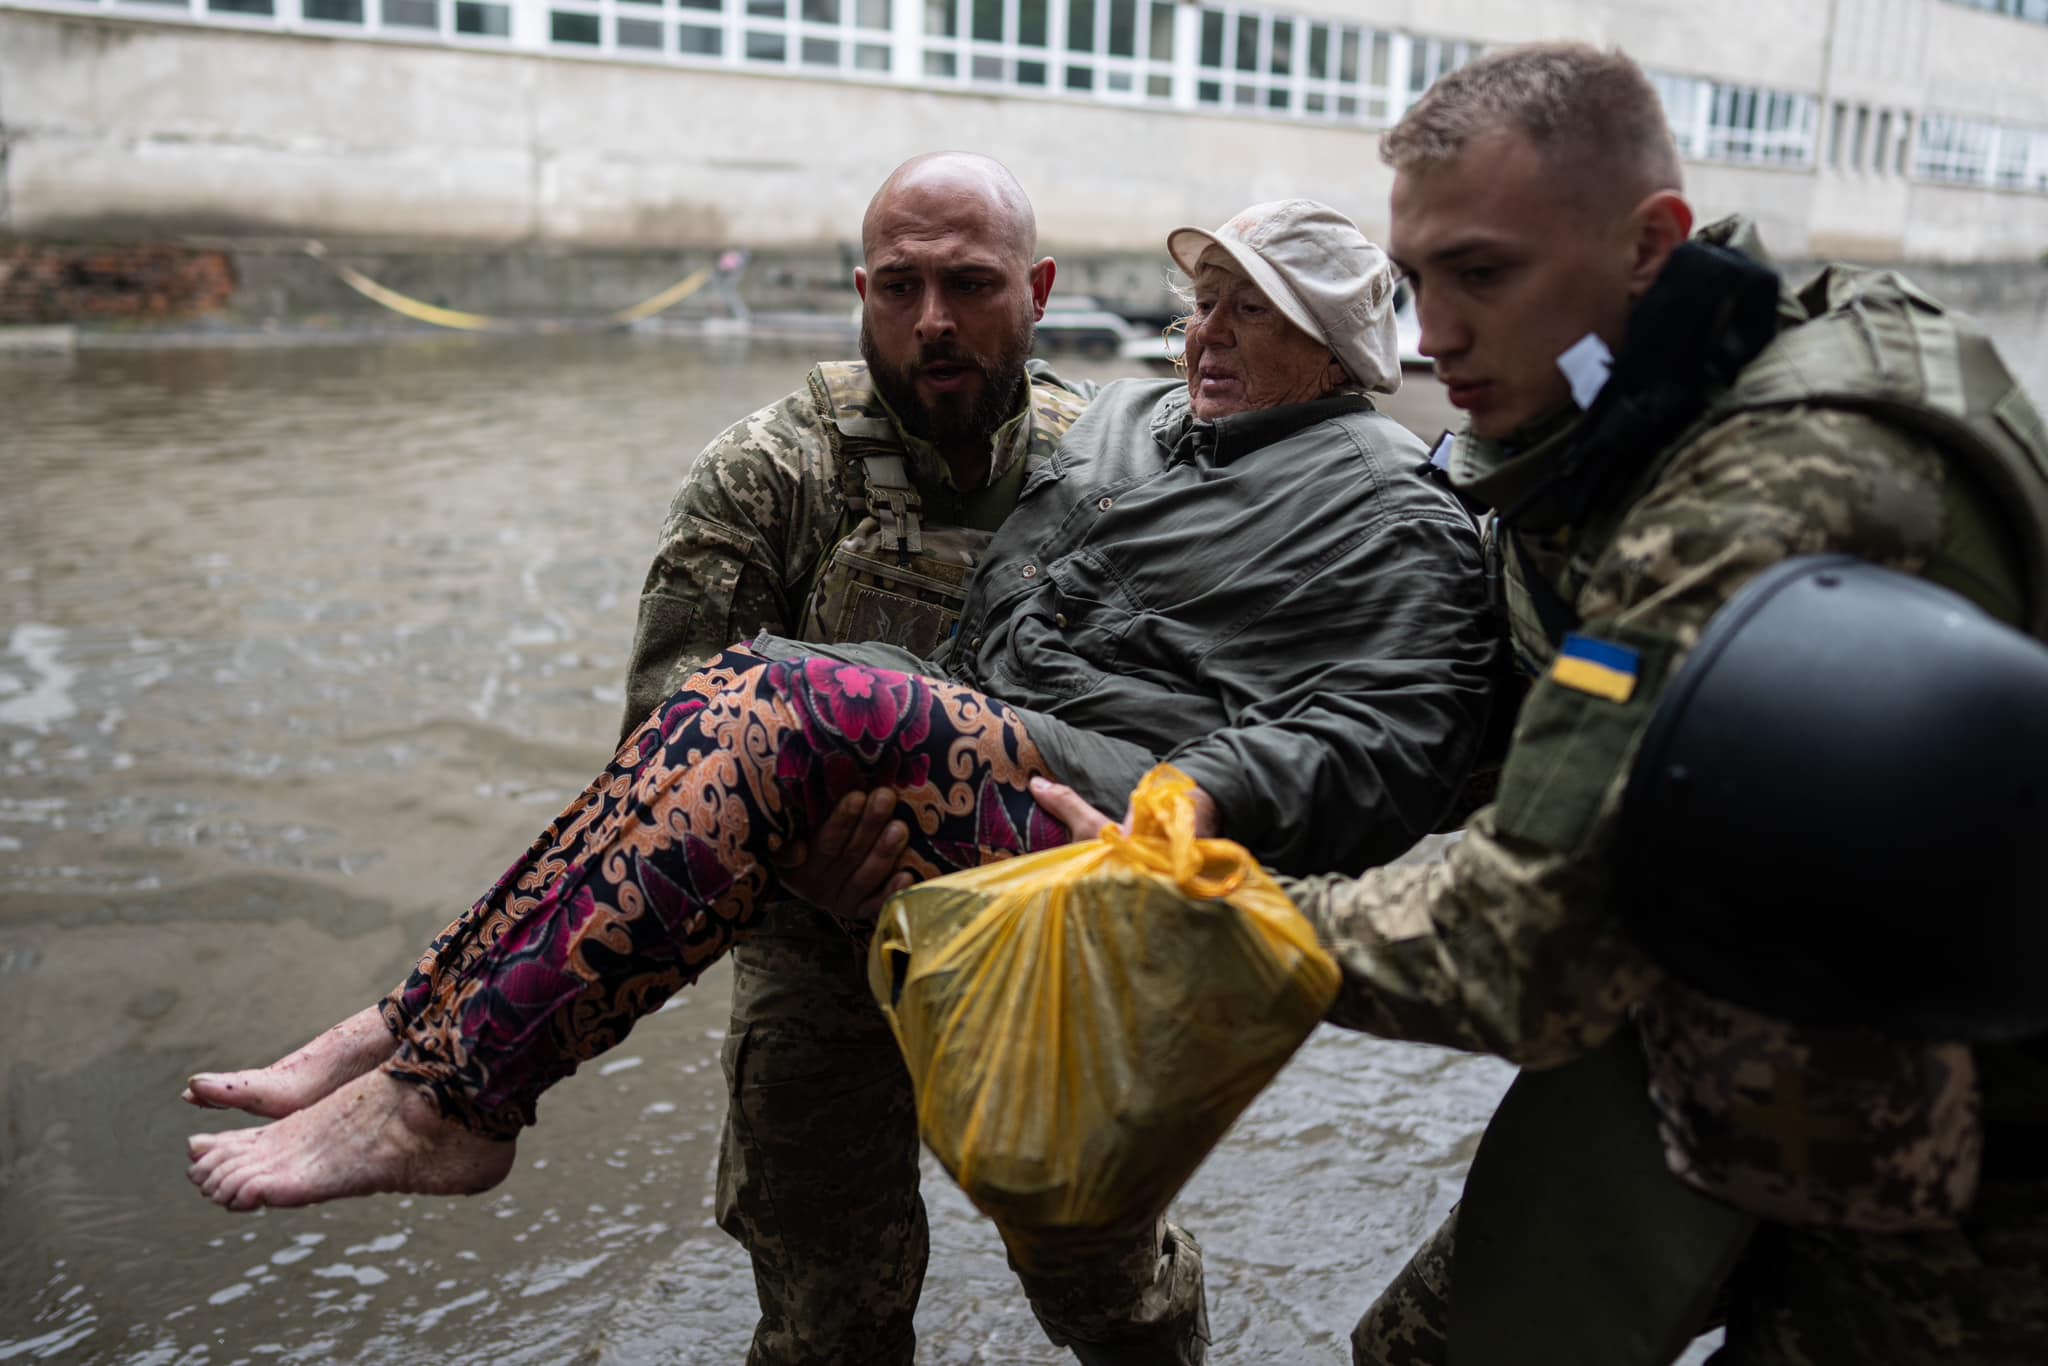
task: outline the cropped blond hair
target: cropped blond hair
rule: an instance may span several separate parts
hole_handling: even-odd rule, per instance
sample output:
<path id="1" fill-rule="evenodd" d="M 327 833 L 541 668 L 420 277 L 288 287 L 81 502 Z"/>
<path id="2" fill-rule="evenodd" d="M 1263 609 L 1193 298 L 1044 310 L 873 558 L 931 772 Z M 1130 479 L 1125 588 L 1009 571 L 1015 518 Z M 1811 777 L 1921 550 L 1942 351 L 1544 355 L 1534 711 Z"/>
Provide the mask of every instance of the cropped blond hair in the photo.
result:
<path id="1" fill-rule="evenodd" d="M 1380 157 L 1399 173 L 1422 173 L 1451 163 L 1474 138 L 1502 131 L 1522 134 L 1536 147 L 1551 169 L 1594 191 L 1608 190 L 1632 204 L 1652 191 L 1683 189 L 1679 156 L 1659 96 L 1636 62 L 1619 51 L 1604 52 L 1588 44 L 1559 42 L 1522 45 L 1491 52 L 1438 80 L 1382 140 Z"/>

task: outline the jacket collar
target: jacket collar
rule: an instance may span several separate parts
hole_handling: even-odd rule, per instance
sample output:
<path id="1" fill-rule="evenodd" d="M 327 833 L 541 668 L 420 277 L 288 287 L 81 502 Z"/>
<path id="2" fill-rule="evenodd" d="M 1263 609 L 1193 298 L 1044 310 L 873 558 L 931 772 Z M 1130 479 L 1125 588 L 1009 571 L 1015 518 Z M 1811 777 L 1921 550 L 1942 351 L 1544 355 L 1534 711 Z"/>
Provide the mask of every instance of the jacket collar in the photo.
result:
<path id="1" fill-rule="evenodd" d="M 982 487 L 996 484 L 1023 459 L 1029 447 L 1033 429 L 1032 387 L 1027 376 L 1020 387 L 1019 406 L 992 436 L 989 476 Z M 906 453 L 914 478 L 928 487 L 941 487 L 961 492 L 976 491 L 957 489 L 947 462 L 932 443 L 907 431 L 877 385 L 875 396 Z"/>
<path id="2" fill-rule="evenodd" d="M 1185 389 L 1171 393 L 1156 411 L 1150 429 L 1155 440 L 1167 452 L 1169 464 L 1190 460 L 1213 465 L 1224 465 L 1324 421 L 1352 413 L 1373 411 L 1373 403 L 1363 394 L 1343 393 L 1312 401 L 1236 414 L 1211 421 L 1194 419 Z"/>

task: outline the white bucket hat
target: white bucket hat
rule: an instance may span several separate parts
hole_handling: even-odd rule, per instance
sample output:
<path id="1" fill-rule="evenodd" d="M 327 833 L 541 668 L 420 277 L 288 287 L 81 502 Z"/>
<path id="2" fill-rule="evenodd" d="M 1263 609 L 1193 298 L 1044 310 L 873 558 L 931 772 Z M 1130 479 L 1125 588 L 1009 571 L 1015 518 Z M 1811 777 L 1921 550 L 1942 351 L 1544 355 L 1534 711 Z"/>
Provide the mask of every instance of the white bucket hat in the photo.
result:
<path id="1" fill-rule="evenodd" d="M 1356 382 L 1374 392 L 1393 393 L 1402 382 L 1394 312 L 1395 272 L 1385 252 L 1368 240 L 1350 219 L 1329 206 L 1306 198 L 1252 205 L 1214 231 L 1193 227 L 1176 228 L 1167 238 L 1167 251 L 1180 269 L 1193 278 L 1204 254 L 1219 249 L 1301 331 L 1329 348 Z"/>

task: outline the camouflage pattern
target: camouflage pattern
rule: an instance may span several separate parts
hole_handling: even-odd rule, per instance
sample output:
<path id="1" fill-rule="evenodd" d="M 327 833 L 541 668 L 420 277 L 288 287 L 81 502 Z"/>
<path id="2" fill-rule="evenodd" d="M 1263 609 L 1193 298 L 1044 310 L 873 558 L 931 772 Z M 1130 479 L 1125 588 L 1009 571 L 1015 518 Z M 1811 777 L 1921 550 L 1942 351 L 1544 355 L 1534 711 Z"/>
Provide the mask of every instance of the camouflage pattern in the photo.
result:
<path id="1" fill-rule="evenodd" d="M 833 919 L 794 900 L 765 908 L 753 934 L 734 948 L 733 1018 L 723 1057 L 730 1098 L 715 1196 L 718 1223 L 750 1251 L 762 1313 L 748 1359 L 752 1366 L 909 1363 L 928 1247 L 913 1093 L 896 1044 L 867 987 L 863 955 Z M 850 508 L 844 419 L 867 419 L 870 450 L 887 430 L 917 483 L 926 516 L 917 573 L 939 578 L 1013 503 L 1026 468 L 1050 453 L 1083 401 L 1035 365 L 1028 404 L 995 435 L 989 488 L 955 491 L 936 450 L 900 432 L 855 362 L 815 367 L 803 388 L 728 427 L 694 461 L 670 509 L 645 586 L 627 684 L 626 731 L 725 647 L 764 632 L 823 640 L 878 624 L 879 605 L 857 601 L 848 616 L 818 615 L 818 578 L 843 547 L 842 565 L 882 550 L 878 583 L 893 593 L 904 581 L 875 519 Z M 1202 1360 L 1207 1339 L 1199 1246 L 1165 1221 L 1131 1245 L 1095 1250 L 1060 1274 L 1022 1278 L 1042 1326 L 1083 1360 L 1189 1366 Z"/>
<path id="2" fill-rule="evenodd" d="M 814 642 L 881 641 L 930 659 L 950 637 L 967 596 L 967 585 L 996 527 L 1015 503 L 1027 467 L 1049 457 L 1085 405 L 1078 397 L 1050 385 L 1033 388 L 1030 421 L 1018 429 L 1029 433 L 1022 445 L 1008 441 L 984 488 L 963 494 L 938 484 L 929 499 L 917 485 L 903 436 L 862 363 L 825 363 L 814 368 L 809 379 L 846 504 L 860 520 L 835 546 L 816 575 L 797 638 Z M 926 469 L 937 456 L 919 441 L 925 457 L 917 466 Z"/>
<path id="3" fill-rule="evenodd" d="M 1608 909 L 1613 841 L 1628 765 L 1659 696 L 1712 615 L 1755 574 L 1788 556 L 1839 551 L 1955 586 L 2010 623 L 2027 597 L 2017 559 L 1988 534 L 2010 511 L 1921 433 L 1862 412 L 1794 404 L 1726 415 L 1644 465 L 1652 473 L 1624 500 L 1553 536 L 1521 538 L 1527 561 L 1578 614 L 1583 632 L 1639 652 L 1635 692 L 1617 703 L 1539 676 L 1521 712 L 1495 804 L 1481 811 L 1442 864 L 1296 881 L 1288 888 L 1341 962 L 1346 980 L 1331 1020 L 1379 1034 L 1492 1052 L 1531 1067 L 1563 1063 L 1638 1020 L 1675 1170 L 1711 1192 L 1817 1225 L 1766 1224 L 1756 1257 L 1783 1266 L 1783 1274 L 1738 1273 L 1729 1362 L 1930 1360 L 1901 1344 L 1942 1343 L 1942 1360 L 2047 1361 L 2048 1203 L 2000 1204 L 2012 1187 L 1986 1182 L 1960 1227 L 1944 1219 L 1967 1194 L 1980 1134 L 1975 1113 L 2024 1110 L 2042 1075 L 1987 1064 L 1998 1049 L 1977 1049 L 1982 1084 L 1974 1090 L 1960 1049 L 1862 1049 L 1794 1044 L 1771 1029 L 1731 1028 L 1724 1006 L 1670 985 L 1622 933 Z M 1465 436 L 1452 457 L 1452 475 L 1487 503 L 1514 502 L 1509 484 L 1575 436 L 1569 421 L 1515 453 Z M 1541 667 L 1554 655 L 1515 555 L 1507 557 L 1510 616 L 1518 654 Z M 1847 1323 L 1876 1322 L 1868 1354 L 1841 1348 Z M 1821 1225 L 1845 1217 L 1882 1231 L 1945 1222 L 1929 1233 L 1874 1232 Z M 1815 1083 L 1818 1067 L 1846 1069 L 1833 1090 Z M 1857 1143 L 1838 1143 L 1845 1121 L 1859 1128 Z"/>
<path id="4" fill-rule="evenodd" d="M 1649 1087 L 1669 1170 L 1703 1193 L 1765 1218 L 1886 1233 L 1952 1227 L 1976 1195 L 1983 1147 L 1981 1104 L 1973 1054 L 1961 1044 L 1919 1044 L 1856 1031 L 1798 1028 L 1669 982 L 1638 1008 L 1636 1022 L 1649 1066 Z"/>
<path id="5" fill-rule="evenodd" d="M 1930 1363 L 2008 1366 L 2048 1360 L 2048 1241 L 2041 1228 L 2048 1201 L 2048 1181 L 1987 1182 L 1972 1211 L 1957 1227 L 1903 1235 L 1763 1224 L 1725 1290 L 1727 1342 L 1709 1366 L 1834 1366 L 1838 1363 L 1902 1366 Z"/>
<path id="6" fill-rule="evenodd" d="M 748 1360 L 757 1363 L 852 1361 L 910 1362 L 915 1344 L 912 1322 L 929 1247 L 925 1209 L 919 1194 L 919 1145 L 912 1087 L 887 1025 L 866 989 L 863 955 L 846 933 L 822 915 L 779 907 L 766 930 L 734 951 L 733 1022 L 722 1055 L 730 1098 L 716 1188 L 717 1222 L 751 1254 L 761 1314 Z"/>
<path id="7" fill-rule="evenodd" d="M 1451 1273 L 1457 1216 L 1455 1207 L 1435 1233 L 1423 1244 L 1360 1319 L 1351 1336 L 1354 1366 L 1443 1366 L 1447 1361 Z"/>
<path id="8" fill-rule="evenodd" d="M 1047 455 L 1078 412 L 1080 400 L 1056 383 L 1033 382 L 1028 404 L 995 434 L 988 508 L 977 507 L 975 494 L 952 492 L 946 462 L 929 444 L 900 433 L 877 396 L 849 382 L 865 365 L 847 362 L 815 367 L 803 388 L 751 414 L 716 436 L 692 464 L 669 509 L 641 596 L 637 631 L 628 671 L 623 735 L 631 732 L 656 705 L 720 650 L 764 631 L 795 638 L 802 629 L 818 575 L 835 547 L 859 522 L 848 502 L 849 485 L 861 486 L 840 457 L 837 418 L 860 417 L 896 432 L 912 475 L 944 512 L 984 512 L 992 528 L 1006 511 L 1001 490 L 1014 502 L 1015 480 L 1034 452 Z"/>
<path id="9" fill-rule="evenodd" d="M 922 526 L 919 552 L 899 556 L 896 540 L 876 517 L 866 516 L 836 545 L 818 578 L 798 638 L 817 642 L 877 640 L 901 647 L 922 658 L 932 658 L 952 634 L 967 596 L 966 586 L 992 535 L 976 528 Z"/>

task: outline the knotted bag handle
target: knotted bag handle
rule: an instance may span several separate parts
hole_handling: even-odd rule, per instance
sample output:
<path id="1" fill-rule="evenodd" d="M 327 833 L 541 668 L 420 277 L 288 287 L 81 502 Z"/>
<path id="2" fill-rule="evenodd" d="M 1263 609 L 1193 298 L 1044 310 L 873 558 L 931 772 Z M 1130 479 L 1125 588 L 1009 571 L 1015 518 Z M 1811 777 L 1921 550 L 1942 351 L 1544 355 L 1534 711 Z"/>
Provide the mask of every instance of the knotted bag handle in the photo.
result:
<path id="1" fill-rule="evenodd" d="M 1132 831 L 1126 832 L 1114 824 L 1104 828 L 1099 837 L 1122 858 L 1172 880 L 1183 894 L 1200 899 L 1223 899 L 1240 889 L 1255 864 L 1242 847 L 1230 841 L 1199 838 L 1195 835 L 1194 780 L 1171 765 L 1161 764 L 1146 774 L 1131 797 Z M 1213 873 L 1204 870 L 1219 866 L 1222 871 Z"/>

